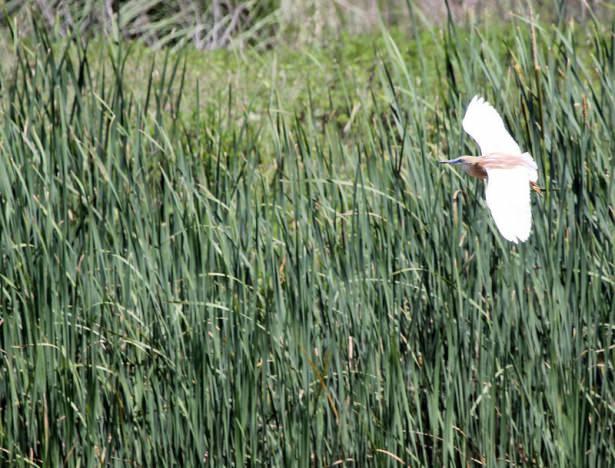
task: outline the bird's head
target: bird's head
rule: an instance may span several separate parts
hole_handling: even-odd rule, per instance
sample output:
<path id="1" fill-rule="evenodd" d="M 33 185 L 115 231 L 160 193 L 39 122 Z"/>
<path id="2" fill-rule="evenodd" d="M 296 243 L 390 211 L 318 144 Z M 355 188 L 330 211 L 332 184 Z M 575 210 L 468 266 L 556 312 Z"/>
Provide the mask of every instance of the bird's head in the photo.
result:
<path id="1" fill-rule="evenodd" d="M 474 158 L 471 156 L 461 156 L 457 158 L 450 160 L 444 160 L 438 162 L 441 164 L 462 165 L 464 165 L 472 163 Z"/>
<path id="2" fill-rule="evenodd" d="M 485 178 L 487 174 L 480 166 L 483 158 L 476 157 L 470 156 L 461 156 L 455 159 L 439 161 L 442 164 L 447 164 L 459 166 L 462 171 L 474 177 Z"/>

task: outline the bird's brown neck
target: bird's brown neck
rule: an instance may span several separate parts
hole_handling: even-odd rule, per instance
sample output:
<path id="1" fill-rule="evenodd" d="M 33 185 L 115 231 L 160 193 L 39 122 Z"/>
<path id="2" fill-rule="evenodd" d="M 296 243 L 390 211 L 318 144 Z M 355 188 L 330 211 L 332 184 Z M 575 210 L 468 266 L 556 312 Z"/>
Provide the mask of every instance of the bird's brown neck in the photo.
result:
<path id="1" fill-rule="evenodd" d="M 487 176 L 487 172 L 477 163 L 472 163 L 464 165 L 464 168 L 467 174 L 473 177 L 481 179 L 485 179 Z"/>

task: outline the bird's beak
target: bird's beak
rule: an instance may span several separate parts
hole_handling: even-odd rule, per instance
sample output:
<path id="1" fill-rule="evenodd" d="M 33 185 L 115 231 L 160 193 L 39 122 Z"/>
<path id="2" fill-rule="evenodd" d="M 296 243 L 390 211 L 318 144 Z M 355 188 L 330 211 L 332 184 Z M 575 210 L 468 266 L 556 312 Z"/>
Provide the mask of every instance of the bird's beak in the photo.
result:
<path id="1" fill-rule="evenodd" d="M 456 160 L 442 160 L 438 162 L 441 164 L 456 164 L 459 162 Z"/>

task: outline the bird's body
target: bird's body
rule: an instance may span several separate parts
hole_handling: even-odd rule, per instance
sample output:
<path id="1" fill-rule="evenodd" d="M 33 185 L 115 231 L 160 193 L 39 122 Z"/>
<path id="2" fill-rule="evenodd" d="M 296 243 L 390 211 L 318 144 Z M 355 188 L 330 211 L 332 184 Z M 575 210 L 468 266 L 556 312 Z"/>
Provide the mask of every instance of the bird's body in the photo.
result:
<path id="1" fill-rule="evenodd" d="M 499 153 L 497 153 L 479 157 L 467 156 L 460 157 L 464 172 L 473 177 L 485 180 L 488 176 L 487 169 L 509 169 L 517 167 L 525 167 L 529 171 L 536 170 L 535 164 L 528 152 L 523 155 L 511 155 Z M 530 183 L 535 182 L 530 179 Z"/>
<path id="2" fill-rule="evenodd" d="M 538 178 L 537 165 L 529 153 L 522 153 L 518 145 L 507 131 L 501 118 L 495 109 L 481 98 L 475 96 L 470 103 L 463 120 L 463 129 L 474 138 L 481 149 L 482 157 L 462 156 L 456 159 L 441 162 L 449 164 L 459 164 L 468 175 L 481 179 L 487 179 L 486 200 L 495 222 L 503 237 L 512 242 L 526 241 L 531 233 L 530 187 L 538 191 L 536 184 Z"/>

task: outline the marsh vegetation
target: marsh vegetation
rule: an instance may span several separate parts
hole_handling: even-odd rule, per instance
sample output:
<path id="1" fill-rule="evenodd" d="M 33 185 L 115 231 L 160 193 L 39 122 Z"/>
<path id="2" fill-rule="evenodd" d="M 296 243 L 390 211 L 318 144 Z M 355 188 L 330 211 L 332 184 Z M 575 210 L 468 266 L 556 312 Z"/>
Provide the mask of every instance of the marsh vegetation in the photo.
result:
<path id="1" fill-rule="evenodd" d="M 610 15 L 588 16 L 582 24 L 569 17 L 512 16 L 506 19 L 475 17 L 431 23 L 411 8 L 406 21 L 358 34 L 343 32 L 334 40 L 202 51 L 192 45 L 155 47 L 131 38 L 49 28 L 42 17 L 23 35 L 14 21 L 4 33 L 0 132 L 0 461 L 25 466 L 275 465 L 438 466 L 606 466 L 615 459 L 614 286 L 615 23 Z M 500 110 L 513 136 L 538 162 L 542 194 L 533 198 L 534 229 L 528 242 L 517 247 L 501 239 L 483 203 L 483 184 L 443 169 L 435 161 L 478 151 L 460 127 L 465 105 L 474 94 L 483 94 Z"/>

